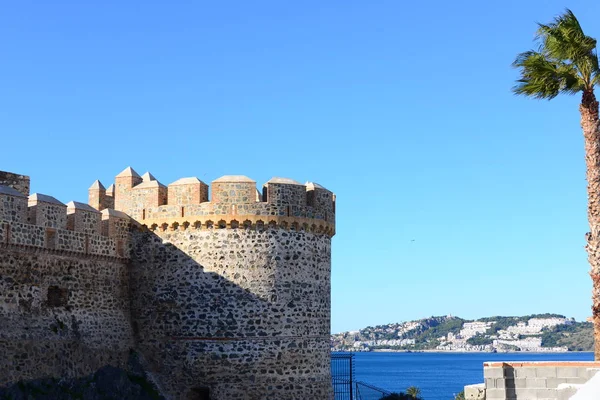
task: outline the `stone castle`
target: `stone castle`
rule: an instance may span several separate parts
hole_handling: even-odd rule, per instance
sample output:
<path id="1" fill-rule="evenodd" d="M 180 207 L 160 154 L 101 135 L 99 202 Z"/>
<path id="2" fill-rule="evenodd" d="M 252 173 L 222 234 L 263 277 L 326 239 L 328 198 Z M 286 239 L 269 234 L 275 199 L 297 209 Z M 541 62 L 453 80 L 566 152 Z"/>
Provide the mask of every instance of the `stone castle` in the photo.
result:
<path id="1" fill-rule="evenodd" d="M 125 367 L 131 351 L 137 352 L 148 375 L 168 399 L 254 400 L 329 400 L 332 395 L 330 369 L 330 295 L 331 239 L 335 233 L 335 194 L 315 183 L 302 184 L 289 179 L 273 178 L 258 192 L 256 182 L 244 176 L 224 176 L 212 182 L 209 201 L 209 186 L 196 178 L 184 178 L 165 186 L 148 173 L 140 176 L 130 167 L 116 176 L 114 185 L 105 188 L 98 180 L 90 187 L 88 204 L 73 202 L 64 204 L 49 195 L 31 194 L 29 177 L 0 171 L 0 354 L 0 386 L 41 377 L 79 377 L 107 365 Z"/>

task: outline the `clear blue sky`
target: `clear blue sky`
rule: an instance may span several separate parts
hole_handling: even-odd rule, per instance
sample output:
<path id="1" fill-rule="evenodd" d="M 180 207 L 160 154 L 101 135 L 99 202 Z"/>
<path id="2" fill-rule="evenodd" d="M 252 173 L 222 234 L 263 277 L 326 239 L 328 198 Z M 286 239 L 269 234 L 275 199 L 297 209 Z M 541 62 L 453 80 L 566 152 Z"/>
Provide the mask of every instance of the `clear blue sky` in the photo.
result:
<path id="1" fill-rule="evenodd" d="M 447 313 L 473 319 L 480 316 L 556 312 L 583 319 L 590 315 L 591 287 L 583 239 L 587 230 L 585 173 L 577 96 L 546 102 L 514 97 L 509 91 L 518 73 L 509 66 L 517 53 L 532 48 L 536 21 L 545 22 L 568 6 L 574 11 L 590 35 L 600 37 L 597 21 L 600 1 L 518 1 L 319 1 L 274 1 L 200 2 L 108 1 L 6 2 L 0 14 L 0 127 L 2 131 L 0 169 L 31 175 L 33 191 L 53 195 L 62 201 L 87 201 L 87 188 L 98 177 L 107 185 L 129 164 L 140 173 L 149 170 L 165 184 L 192 174 L 208 182 L 224 174 L 246 174 L 262 184 L 273 176 L 315 181 L 337 193 L 337 234 L 333 240 L 332 332 Z"/>

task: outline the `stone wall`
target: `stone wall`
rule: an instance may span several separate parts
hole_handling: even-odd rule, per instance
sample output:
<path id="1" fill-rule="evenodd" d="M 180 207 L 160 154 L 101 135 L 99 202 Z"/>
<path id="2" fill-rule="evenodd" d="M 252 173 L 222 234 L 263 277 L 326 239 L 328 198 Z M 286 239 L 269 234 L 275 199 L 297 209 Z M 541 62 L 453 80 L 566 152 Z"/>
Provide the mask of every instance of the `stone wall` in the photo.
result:
<path id="1" fill-rule="evenodd" d="M 91 256 L 118 257 L 123 258 L 128 255 L 123 252 L 120 255 L 117 250 L 117 239 L 98 235 L 89 235 L 82 232 L 74 232 L 69 230 L 48 228 L 29 224 L 0 222 L 0 244 L 10 248 L 20 248 L 25 247 L 34 252 L 56 250 L 66 251 L 72 253 L 77 253 L 83 256 L 87 255 Z"/>
<path id="2" fill-rule="evenodd" d="M 210 388 L 211 399 L 222 400 L 250 399 L 273 400 L 300 399 L 328 400 L 331 393 L 329 354 L 330 350 L 330 250 L 331 239 L 328 235 L 268 228 L 260 229 L 194 229 L 150 232 L 137 234 L 132 262 L 132 310 L 138 348 L 149 362 L 153 373 L 160 381 L 166 393 L 176 397 L 197 386 Z"/>
<path id="3" fill-rule="evenodd" d="M 27 222 L 28 216 L 28 197 L 10 187 L 6 186 L 0 186 L 0 221 L 16 222 L 20 222 L 22 223 Z"/>
<path id="4" fill-rule="evenodd" d="M 329 400 L 332 394 L 330 371 L 330 292 L 331 238 L 335 233 L 334 194 L 315 184 L 304 185 L 279 177 L 268 182 L 263 202 L 252 179 L 231 175 L 213 181 L 211 203 L 207 186 L 196 178 L 184 178 L 166 188 L 147 172 L 142 178 L 129 167 L 116 177 L 115 185 L 105 190 L 99 180 L 90 187 L 89 198 L 95 209 L 74 201 L 66 205 L 49 196 L 37 194 L 27 197 L 13 191 L 14 186 L 28 193 L 29 178 L 0 172 L 9 186 L 0 186 L 0 355 L 0 387 L 16 380 L 46 377 L 74 377 L 85 375 L 105 365 L 123 366 L 129 349 L 136 348 L 164 393 L 173 398 L 185 398 L 196 390 L 210 390 L 212 400 Z M 120 211 L 107 207 L 113 201 Z"/>
<path id="5" fill-rule="evenodd" d="M 484 385 L 472 385 L 465 387 L 465 399 L 470 400 L 548 400 L 552 399 L 567 400 L 579 386 L 584 384 L 594 376 L 600 369 L 600 362 L 485 362 L 484 367 Z"/>
<path id="6" fill-rule="evenodd" d="M 168 198 L 172 204 L 184 205 L 191 204 L 199 204 L 203 202 L 207 202 L 209 200 L 208 195 L 208 185 L 193 176 L 189 178 L 183 178 L 168 185 Z"/>
<path id="7" fill-rule="evenodd" d="M 8 172 L 0 171 L 0 185 L 10 187 L 16 190 L 25 196 L 29 196 L 30 192 L 30 178 L 27 176 Z"/>
<path id="8" fill-rule="evenodd" d="M 123 366 L 133 345 L 133 338 L 131 330 L 128 291 L 128 277 L 126 264 L 113 258 L 85 257 L 72 253 L 44 251 L 40 252 L 28 247 L 0 245 L 0 355 L 0 387 L 22 379 L 32 379 L 49 376 L 56 377 L 75 377 L 88 374 L 106 365 Z"/>
<path id="9" fill-rule="evenodd" d="M 58 229 L 66 229 L 67 221 L 67 206 L 50 196 L 36 194 L 29 196 L 28 206 L 29 208 L 29 222 L 35 225 Z"/>
<path id="10" fill-rule="evenodd" d="M 174 182 L 167 187 L 161 184 L 149 173 L 145 174 L 145 178 L 140 177 L 132 168 L 128 167 L 115 178 L 115 208 L 142 223 L 148 220 L 163 220 L 169 218 L 216 216 L 292 216 L 325 221 L 331 225 L 335 225 L 335 197 L 332 192 L 315 183 L 301 184 L 288 178 L 273 178 L 264 185 L 263 196 L 257 196 L 256 182 L 248 177 L 237 175 L 227 175 L 212 181 L 209 202 L 208 186 L 196 178 L 183 178 Z M 103 185 L 97 180 L 90 189 L 89 194 L 90 205 L 97 208 L 105 206 L 100 199 Z"/>
<path id="11" fill-rule="evenodd" d="M 70 202 L 67 206 L 67 229 L 92 235 L 98 235 L 102 233 L 101 213 L 97 210 L 89 206 L 89 205 L 76 202 Z"/>
<path id="12" fill-rule="evenodd" d="M 279 206 L 291 205 L 292 206 L 307 206 L 307 187 L 290 179 L 277 178 L 273 178 L 264 185 L 263 192 L 263 201 Z"/>
<path id="13" fill-rule="evenodd" d="M 132 190 L 131 195 L 130 208 L 122 211 L 126 211 L 128 215 L 135 219 L 140 220 L 144 218 L 144 209 L 150 207 L 157 207 L 166 204 L 167 202 L 168 189 L 157 181 L 150 181 L 148 182 L 144 182 L 136 186 Z"/>
<path id="14" fill-rule="evenodd" d="M 216 224 L 221 218 L 227 221 L 236 220 L 240 223 L 246 219 L 255 221 L 257 216 L 266 224 L 275 217 L 292 217 L 310 219 L 306 222 L 309 229 L 312 225 L 328 227 L 334 230 L 335 215 L 331 213 L 327 219 L 326 214 L 317 209 L 307 206 L 298 206 L 276 205 L 260 202 L 248 204 L 223 204 L 207 202 L 197 205 L 169 205 L 147 208 L 145 214 L 146 218 L 138 222 L 151 226 L 154 223 L 158 223 L 172 219 L 177 219 L 192 224 L 197 221 L 210 220 Z"/>
<path id="15" fill-rule="evenodd" d="M 224 176 L 212 182 L 211 198 L 211 202 L 218 203 L 222 203 L 243 204 L 256 202 L 256 182 L 248 177 L 242 176 Z"/>

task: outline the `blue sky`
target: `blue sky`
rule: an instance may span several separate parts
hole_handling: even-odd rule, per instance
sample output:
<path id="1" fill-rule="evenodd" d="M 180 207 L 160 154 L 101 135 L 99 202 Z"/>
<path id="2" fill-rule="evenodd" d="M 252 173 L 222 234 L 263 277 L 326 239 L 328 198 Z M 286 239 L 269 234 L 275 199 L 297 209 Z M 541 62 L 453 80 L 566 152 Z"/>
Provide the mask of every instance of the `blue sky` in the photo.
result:
<path id="1" fill-rule="evenodd" d="M 0 15 L 0 127 L 2 131 L 0 169 L 31 175 L 33 191 L 53 195 L 62 201 L 87 200 L 87 188 L 98 177 L 107 185 L 128 164 L 141 173 L 149 170 L 165 184 L 192 174 L 207 182 L 226 174 L 246 174 L 262 184 L 274 175 L 319 182 L 337 194 L 337 234 L 333 240 L 332 303 L 332 332 L 447 313 L 473 319 L 481 316 L 557 312 L 582 320 L 591 314 L 591 284 L 583 245 L 587 229 L 585 172 L 577 97 L 558 98 L 550 102 L 513 97 L 510 90 L 518 73 L 509 66 L 517 53 L 532 48 L 536 21 L 545 22 L 568 6 L 575 12 L 588 34 L 600 37 L 595 18 L 600 11 L 598 1 L 499 1 L 490 2 L 310 1 L 197 2 L 111 1 L 10 2 L 3 5 Z"/>

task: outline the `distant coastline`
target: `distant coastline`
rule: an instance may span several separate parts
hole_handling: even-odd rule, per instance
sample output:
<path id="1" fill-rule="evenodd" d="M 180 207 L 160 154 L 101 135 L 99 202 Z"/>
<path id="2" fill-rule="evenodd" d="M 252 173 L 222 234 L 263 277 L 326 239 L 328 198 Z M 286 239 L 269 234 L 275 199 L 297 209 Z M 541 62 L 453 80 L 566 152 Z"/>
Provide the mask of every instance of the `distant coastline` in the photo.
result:
<path id="1" fill-rule="evenodd" d="M 466 320 L 452 315 L 426 318 L 419 320 L 368 327 L 355 331 L 349 331 L 331 335 L 331 351 L 374 352 L 407 352 L 472 353 L 558 353 L 585 352 L 593 350 L 593 325 L 589 322 L 579 322 L 558 314 L 535 314 L 521 317 L 511 317 L 498 316 L 481 318 L 477 320 Z"/>
<path id="2" fill-rule="evenodd" d="M 440 353 L 463 354 L 481 353 L 500 354 L 553 354 L 576 353 L 593 353 L 593 350 L 577 350 L 555 351 L 531 351 L 527 350 L 521 351 L 463 351 L 441 350 L 405 350 L 383 349 L 374 349 L 376 350 L 364 351 L 349 351 L 347 352 L 362 353 L 372 352 L 385 353 Z"/>

